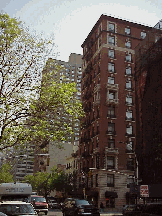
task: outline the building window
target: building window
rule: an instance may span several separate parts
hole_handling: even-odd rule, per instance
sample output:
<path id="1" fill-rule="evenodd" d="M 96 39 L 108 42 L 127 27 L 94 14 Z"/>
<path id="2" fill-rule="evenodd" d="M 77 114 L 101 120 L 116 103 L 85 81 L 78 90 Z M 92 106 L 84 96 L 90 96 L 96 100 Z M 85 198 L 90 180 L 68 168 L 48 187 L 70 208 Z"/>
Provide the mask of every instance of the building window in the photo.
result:
<path id="1" fill-rule="evenodd" d="M 130 67 L 126 67 L 126 75 L 132 75 L 132 68 Z"/>
<path id="2" fill-rule="evenodd" d="M 128 153 L 132 153 L 133 151 L 133 141 L 129 141 L 126 146 L 126 152 Z"/>
<path id="3" fill-rule="evenodd" d="M 98 106 L 97 109 L 97 114 L 96 118 L 99 118 L 100 116 L 100 110 Z"/>
<path id="4" fill-rule="evenodd" d="M 108 133 L 114 133 L 115 131 L 115 123 L 110 123 L 109 121 L 108 126 Z"/>
<path id="5" fill-rule="evenodd" d="M 132 61 L 132 57 L 131 54 L 126 54 L 126 60 L 127 62 L 131 62 Z"/>
<path id="6" fill-rule="evenodd" d="M 109 91 L 109 98 L 110 100 L 114 100 L 115 98 L 115 92 L 111 91 Z"/>
<path id="7" fill-rule="evenodd" d="M 87 160 L 87 168 L 89 168 L 89 160 Z M 89 155 L 89 150 L 87 152 Z"/>
<path id="8" fill-rule="evenodd" d="M 99 169 L 99 155 L 96 155 L 96 168 Z"/>
<path id="9" fill-rule="evenodd" d="M 126 98 L 126 104 L 128 105 L 132 105 L 132 96 L 131 95 L 127 95 Z"/>
<path id="10" fill-rule="evenodd" d="M 100 34 L 102 30 L 102 23 L 101 23 L 98 29 L 98 33 Z"/>
<path id="11" fill-rule="evenodd" d="M 81 177 L 79 177 L 79 189 L 81 186 Z"/>
<path id="12" fill-rule="evenodd" d="M 93 169 L 93 157 L 91 160 L 91 166 Z M 92 147 L 92 152 L 93 150 L 93 145 Z"/>
<path id="13" fill-rule="evenodd" d="M 130 188 L 130 185 L 134 183 L 134 179 L 133 176 L 129 176 L 127 179 L 127 188 Z"/>
<path id="14" fill-rule="evenodd" d="M 146 36 L 146 32 L 143 32 L 142 30 L 141 35 L 141 39 L 144 39 Z"/>
<path id="15" fill-rule="evenodd" d="M 115 116 L 115 107 L 113 106 L 109 106 L 108 109 L 107 117 L 112 118 L 116 117 Z"/>
<path id="16" fill-rule="evenodd" d="M 107 156 L 107 169 L 114 169 L 115 167 L 115 158 L 112 156 Z"/>
<path id="17" fill-rule="evenodd" d="M 97 44 L 98 45 L 96 41 L 95 46 L 95 52 L 96 52 L 98 48 Z"/>
<path id="18" fill-rule="evenodd" d="M 75 161 L 74 159 L 74 163 L 73 167 L 75 168 Z"/>
<path id="19" fill-rule="evenodd" d="M 131 33 L 131 29 L 127 27 L 125 29 L 125 33 L 126 35 L 130 35 Z"/>
<path id="20" fill-rule="evenodd" d="M 133 158 L 129 158 L 128 160 L 127 158 L 127 170 L 135 171 L 134 170 L 134 159 Z"/>
<path id="21" fill-rule="evenodd" d="M 126 132 L 127 135 L 132 135 L 133 133 L 133 126 L 131 125 L 127 125 Z"/>
<path id="22" fill-rule="evenodd" d="M 115 24 L 111 23 L 109 23 L 108 26 L 108 30 L 112 32 L 115 32 Z"/>
<path id="23" fill-rule="evenodd" d="M 94 101 L 96 101 L 100 100 L 100 92 L 96 92 L 96 94 L 94 96 Z"/>
<path id="24" fill-rule="evenodd" d="M 115 66 L 114 63 L 108 63 L 108 70 L 109 72 L 113 72 L 114 74 L 115 70 Z"/>
<path id="25" fill-rule="evenodd" d="M 100 64 L 98 64 L 98 75 L 100 72 Z M 100 84 L 100 81 L 99 82 Z"/>
<path id="26" fill-rule="evenodd" d="M 108 36 L 108 43 L 112 45 L 115 45 L 115 37 L 113 36 Z"/>
<path id="27" fill-rule="evenodd" d="M 96 187 L 98 187 L 98 174 L 96 174 Z"/>
<path id="28" fill-rule="evenodd" d="M 108 52 L 108 56 L 109 58 L 113 58 L 114 59 L 115 54 L 114 50 L 109 49 Z"/>
<path id="29" fill-rule="evenodd" d="M 96 144 L 96 148 L 100 147 L 99 146 L 99 138 L 97 136 Z M 99 132 L 99 131 L 96 132 L 98 136 Z"/>
<path id="30" fill-rule="evenodd" d="M 109 208 L 115 208 L 115 198 L 111 197 L 107 198 L 106 199 L 106 207 Z"/>
<path id="31" fill-rule="evenodd" d="M 132 81 L 131 80 L 127 80 L 126 83 L 126 89 L 131 89 L 132 87 Z"/>
<path id="32" fill-rule="evenodd" d="M 132 110 L 127 110 L 126 113 L 126 118 L 127 120 L 132 119 L 133 115 L 133 114 Z"/>
<path id="33" fill-rule="evenodd" d="M 93 187 L 93 175 L 91 175 L 91 187 Z"/>
<path id="34" fill-rule="evenodd" d="M 108 148 L 113 148 L 114 150 L 115 146 L 115 139 L 109 139 L 108 142 Z"/>
<path id="35" fill-rule="evenodd" d="M 127 41 L 125 44 L 126 49 L 127 48 L 131 48 L 131 41 Z"/>
<path id="36" fill-rule="evenodd" d="M 108 84 L 112 84 L 112 86 L 115 82 L 115 78 L 113 77 L 108 77 Z"/>
<path id="37" fill-rule="evenodd" d="M 112 174 L 107 174 L 107 187 L 114 187 L 114 175 Z"/>
<path id="38" fill-rule="evenodd" d="M 99 48 L 101 45 L 101 41 L 102 43 L 101 37 L 99 37 L 98 42 Z"/>

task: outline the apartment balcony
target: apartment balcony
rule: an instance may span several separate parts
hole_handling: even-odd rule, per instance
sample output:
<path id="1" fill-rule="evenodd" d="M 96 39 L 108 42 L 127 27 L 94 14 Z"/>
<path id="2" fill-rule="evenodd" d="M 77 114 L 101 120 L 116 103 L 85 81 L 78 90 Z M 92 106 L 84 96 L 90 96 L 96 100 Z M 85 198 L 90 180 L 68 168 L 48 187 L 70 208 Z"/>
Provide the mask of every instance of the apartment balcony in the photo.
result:
<path id="1" fill-rule="evenodd" d="M 127 137 L 131 137 L 135 138 L 135 134 L 131 133 L 133 134 L 126 133 L 125 136 Z"/>
<path id="2" fill-rule="evenodd" d="M 105 154 L 111 154 L 115 155 L 119 154 L 118 148 L 111 148 L 105 147 Z"/>
<path id="3" fill-rule="evenodd" d="M 107 87 L 106 85 L 107 89 L 118 91 L 117 90 L 119 89 L 118 84 L 111 84 L 107 83 Z"/>
<path id="4" fill-rule="evenodd" d="M 94 88 L 94 92 L 99 92 L 101 87 L 100 84 L 97 84 Z"/>
<path id="5" fill-rule="evenodd" d="M 119 99 L 111 99 L 107 97 L 106 100 L 106 105 L 110 105 L 110 104 L 114 105 L 118 105 L 119 103 Z"/>
<path id="6" fill-rule="evenodd" d="M 27 169 L 26 173 L 29 174 L 29 173 L 33 173 L 33 170 L 31 170 Z"/>
<path id="7" fill-rule="evenodd" d="M 96 154 L 100 152 L 100 148 L 98 147 L 93 150 L 93 154 Z"/>
<path id="8" fill-rule="evenodd" d="M 94 106 L 100 105 L 100 99 L 97 99 L 93 102 Z"/>
<path id="9" fill-rule="evenodd" d="M 22 169 L 24 168 L 20 169 L 21 168 L 17 169 L 17 171 L 15 172 L 20 173 L 24 173 L 26 170 L 26 168 Z"/>
<path id="10" fill-rule="evenodd" d="M 131 122 L 135 122 L 135 119 L 133 118 L 127 118 L 126 116 L 125 120 Z"/>
<path id="11" fill-rule="evenodd" d="M 128 106 L 134 106 L 134 103 L 132 102 L 127 102 L 126 100 L 125 105 Z"/>

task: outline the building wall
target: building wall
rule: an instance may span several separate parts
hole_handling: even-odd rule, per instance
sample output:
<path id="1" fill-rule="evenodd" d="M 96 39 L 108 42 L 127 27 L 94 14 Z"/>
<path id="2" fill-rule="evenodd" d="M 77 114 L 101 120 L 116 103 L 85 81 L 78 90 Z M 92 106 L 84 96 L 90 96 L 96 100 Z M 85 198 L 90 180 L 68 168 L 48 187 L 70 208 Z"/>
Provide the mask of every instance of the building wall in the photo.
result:
<path id="1" fill-rule="evenodd" d="M 115 209 L 121 209 L 126 202 L 127 183 L 129 176 L 134 178 L 135 172 L 134 146 L 136 141 L 135 132 L 136 131 L 135 124 L 135 83 L 133 78 L 134 74 L 135 59 L 134 55 L 135 53 L 134 48 L 142 41 L 141 34 L 144 35 L 151 28 L 126 21 L 103 15 L 100 18 L 97 22 L 82 45 L 83 51 L 83 63 L 82 86 L 82 96 L 83 106 L 87 115 L 83 120 L 83 125 L 81 130 L 80 149 L 80 177 L 82 180 L 83 173 L 87 178 L 89 171 L 87 168 L 97 168 L 98 178 L 103 178 L 103 185 L 101 185 L 97 200 L 98 206 L 101 200 L 106 204 L 105 190 L 115 192 L 113 196 L 119 195 L 115 200 Z M 110 188 L 106 187 L 107 181 L 103 176 L 105 172 L 114 175 L 114 186 Z M 126 99 L 127 96 L 132 97 L 132 102 L 130 103 Z M 126 67 L 131 67 L 131 73 L 126 72 Z M 109 51 L 114 52 L 114 56 L 109 56 Z M 116 171 L 122 172 L 123 174 L 118 175 Z M 126 114 L 129 110 L 129 115 L 126 119 Z M 110 113 L 110 107 L 114 109 Z M 109 144 L 113 141 L 114 139 L 114 144 Z M 125 174 L 126 178 L 121 176 Z M 132 112 L 132 116 L 130 116 L 130 112 Z M 96 190 L 94 186 L 92 190 Z M 127 29 L 127 35 L 125 32 Z M 109 66 L 111 63 L 111 69 Z"/>
<path id="2" fill-rule="evenodd" d="M 162 105 L 161 96 L 161 86 L 162 72 L 161 68 L 162 66 L 161 55 L 162 41 L 161 39 L 157 40 L 161 34 L 161 32 L 156 32 L 154 31 L 150 32 L 148 36 L 138 48 L 137 46 L 136 59 L 136 72 L 135 76 L 136 80 L 136 90 L 137 116 L 137 135 L 138 133 L 136 150 L 139 163 L 139 174 L 142 184 L 157 184 L 161 183 L 162 179 L 161 170 L 161 140 L 162 142 L 161 133 L 162 129 L 161 120 L 161 103 Z"/>
<path id="3" fill-rule="evenodd" d="M 60 71 L 56 74 L 55 78 L 60 82 L 62 82 L 63 78 L 67 82 L 75 82 L 76 84 L 77 92 L 75 96 L 76 99 L 80 100 L 81 98 L 81 82 L 82 72 L 81 68 L 82 64 L 82 55 L 73 53 L 71 53 L 69 57 L 69 61 L 65 62 L 60 60 L 53 59 L 49 59 L 50 66 L 46 68 L 48 69 L 46 70 L 53 70 L 56 66 L 56 65 L 60 67 Z M 50 160 L 48 170 L 49 172 L 53 166 L 57 166 L 57 164 L 66 165 L 67 163 L 67 159 L 72 156 L 71 155 L 73 152 L 73 148 L 78 146 L 79 135 L 79 131 L 80 123 L 79 119 L 76 119 L 73 124 L 73 131 L 75 133 L 71 135 L 71 138 L 69 135 L 69 142 L 64 143 L 60 143 L 60 145 L 64 148 L 60 149 L 59 150 L 57 143 L 50 144 L 49 147 Z"/>

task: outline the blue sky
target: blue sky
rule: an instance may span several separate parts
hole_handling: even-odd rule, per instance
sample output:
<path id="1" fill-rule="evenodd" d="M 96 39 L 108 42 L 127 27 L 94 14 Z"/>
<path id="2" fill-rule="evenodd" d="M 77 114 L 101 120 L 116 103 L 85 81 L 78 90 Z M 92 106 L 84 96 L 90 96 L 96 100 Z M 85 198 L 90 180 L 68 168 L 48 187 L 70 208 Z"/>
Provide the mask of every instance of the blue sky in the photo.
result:
<path id="1" fill-rule="evenodd" d="M 102 14 L 106 14 L 115 17 L 138 23 L 153 27 L 158 21 L 162 19 L 162 0 L 116 0 L 115 2 L 112 0 L 68 0 L 0 0 L 0 10 L 6 12 L 12 17 L 16 17 L 25 22 L 31 29 L 35 29 L 38 33 L 43 32 L 45 36 L 47 35 L 54 34 L 55 41 L 56 47 L 57 45 L 56 53 L 59 53 L 57 58 L 64 61 L 68 61 L 69 53 L 75 53 L 82 54 L 82 50 L 81 45 L 89 33 L 96 22 Z"/>

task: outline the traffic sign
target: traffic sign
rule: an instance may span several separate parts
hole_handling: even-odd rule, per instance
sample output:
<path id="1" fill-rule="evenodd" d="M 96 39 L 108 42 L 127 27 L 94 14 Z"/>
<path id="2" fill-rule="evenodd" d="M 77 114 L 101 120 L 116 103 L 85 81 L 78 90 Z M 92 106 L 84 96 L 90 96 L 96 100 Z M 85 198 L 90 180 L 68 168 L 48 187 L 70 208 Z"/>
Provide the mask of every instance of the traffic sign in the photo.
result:
<path id="1" fill-rule="evenodd" d="M 141 185 L 140 188 L 140 196 L 143 197 L 149 197 L 149 190 L 148 185 Z"/>

